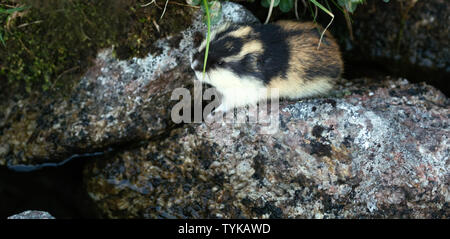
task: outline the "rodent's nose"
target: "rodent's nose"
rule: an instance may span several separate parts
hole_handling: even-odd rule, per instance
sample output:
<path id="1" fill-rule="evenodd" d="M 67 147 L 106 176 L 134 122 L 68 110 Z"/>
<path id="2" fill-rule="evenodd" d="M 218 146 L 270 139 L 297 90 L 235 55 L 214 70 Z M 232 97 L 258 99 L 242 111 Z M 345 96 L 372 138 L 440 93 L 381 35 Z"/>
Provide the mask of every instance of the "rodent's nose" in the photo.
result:
<path id="1" fill-rule="evenodd" d="M 203 71 L 203 66 L 198 60 L 194 60 L 191 64 L 191 68 L 195 71 Z"/>
<path id="2" fill-rule="evenodd" d="M 195 72 L 196 68 L 198 68 L 198 62 L 199 61 L 195 60 L 191 63 L 191 67 Z"/>
<path id="3" fill-rule="evenodd" d="M 201 68 L 200 65 L 199 56 L 200 58 L 200 52 L 196 51 L 198 52 L 195 52 L 192 59 L 191 67 L 195 72 L 195 70 L 199 70 Z"/>

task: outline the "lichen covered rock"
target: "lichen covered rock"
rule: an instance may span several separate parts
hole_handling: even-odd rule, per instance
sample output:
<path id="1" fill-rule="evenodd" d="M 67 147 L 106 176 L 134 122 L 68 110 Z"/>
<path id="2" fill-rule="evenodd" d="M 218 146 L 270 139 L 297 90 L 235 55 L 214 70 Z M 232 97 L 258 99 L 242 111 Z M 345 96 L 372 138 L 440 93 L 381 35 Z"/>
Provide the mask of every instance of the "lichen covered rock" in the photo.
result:
<path id="1" fill-rule="evenodd" d="M 416 85 L 400 79 L 370 82 L 366 79 L 350 82 L 343 80 L 330 97 L 280 102 L 279 115 L 275 110 L 266 115 L 254 107 L 237 110 L 237 116 L 245 119 L 258 115 L 263 123 L 192 123 L 175 125 L 171 118 L 171 110 L 176 101 L 170 100 L 173 90 L 180 87 L 191 88 L 193 74 L 189 67 L 190 57 L 199 32 L 206 32 L 199 11 L 192 26 L 179 33 L 155 42 L 154 46 L 160 49 L 159 53 L 125 61 L 118 60 L 110 48 L 100 52 L 93 66 L 67 96 L 40 93 L 11 97 L 0 103 L 0 164 L 18 170 L 38 168 L 44 165 L 58 165 L 71 159 L 70 155 L 106 151 L 110 152 L 103 159 L 91 160 L 84 170 L 84 181 L 89 194 L 103 216 L 109 218 L 408 218 L 448 218 L 450 214 L 449 165 L 449 100 L 435 88 L 424 84 Z M 237 4 L 223 3 L 224 20 L 236 22 L 257 22 L 254 17 Z M 228 120 L 235 115 L 227 114 Z"/>
<path id="2" fill-rule="evenodd" d="M 149 142 L 146 146 L 120 153 L 108 160 L 92 162 L 84 171 L 89 193 L 105 217 L 186 218 L 449 218 L 449 127 L 449 100 L 441 93 L 428 85 L 412 85 L 405 80 L 389 81 L 375 85 L 343 83 L 332 98 L 308 99 L 294 102 L 282 101 L 280 107 L 279 122 L 269 127 L 254 123 L 242 124 L 218 123 L 188 124 L 172 131 L 168 137 L 162 140 Z M 270 114 L 266 116 L 273 119 L 274 115 Z"/>
<path id="3" fill-rule="evenodd" d="M 30 95 L 12 97 L 0 103 L 0 165 L 7 165 L 12 169 L 29 170 L 45 163 L 58 163 L 75 154 L 83 154 L 107 150 L 111 147 L 156 137 L 164 133 L 170 127 L 170 108 L 176 102 L 169 100 L 173 89 L 180 87 L 188 88 L 192 83 L 193 73 L 190 69 L 190 59 L 197 33 L 205 33 L 205 26 L 202 20 L 202 13 L 199 9 L 195 15 L 192 26 L 179 33 L 155 42 L 154 46 L 160 49 L 160 53 L 141 58 L 136 58 L 126 61 L 116 59 L 111 48 L 100 52 L 93 65 L 68 96 L 52 95 L 48 93 L 34 93 Z M 224 13 L 222 21 L 231 21 L 237 23 L 258 21 L 247 11 L 235 3 L 224 3 L 223 8 Z"/>

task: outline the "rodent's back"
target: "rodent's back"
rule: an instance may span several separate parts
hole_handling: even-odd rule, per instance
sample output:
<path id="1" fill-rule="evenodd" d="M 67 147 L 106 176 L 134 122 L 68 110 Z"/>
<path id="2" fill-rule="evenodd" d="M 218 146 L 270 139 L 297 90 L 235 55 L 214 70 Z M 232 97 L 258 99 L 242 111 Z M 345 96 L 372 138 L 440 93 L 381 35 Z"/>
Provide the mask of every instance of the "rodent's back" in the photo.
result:
<path id="1" fill-rule="evenodd" d="M 254 93 L 260 90 L 267 90 L 278 89 L 279 97 L 296 99 L 304 97 L 308 97 L 326 93 L 332 88 L 335 81 L 341 74 L 343 70 L 343 64 L 338 46 L 329 32 L 325 33 L 318 49 L 320 37 L 323 30 L 317 24 L 289 21 L 281 21 L 274 24 L 245 26 L 234 25 L 221 27 L 212 34 L 208 58 L 206 66 L 206 74 L 202 74 L 206 40 L 200 46 L 198 52 L 194 54 L 192 65 L 198 79 L 214 86 L 222 93 L 228 104 L 233 106 L 255 103 L 261 99 Z"/>
<path id="2" fill-rule="evenodd" d="M 298 98 L 311 96 L 324 93 L 331 89 L 336 79 L 341 76 L 343 69 L 343 63 L 339 47 L 331 34 L 327 31 L 320 42 L 320 37 L 323 29 L 316 24 L 309 22 L 304 23 L 289 21 L 280 21 L 274 24 L 280 27 L 286 34 L 286 42 L 289 49 L 288 70 L 285 75 L 271 79 L 269 86 L 271 88 L 278 88 L 280 91 L 280 96 L 291 98 Z"/>
<path id="3" fill-rule="evenodd" d="M 323 30 L 319 25 L 310 22 L 302 23 L 290 21 L 281 21 L 276 23 L 278 25 L 287 32 L 297 32 L 299 33 L 288 36 L 287 41 L 290 48 L 291 55 L 289 60 L 291 64 L 296 64 L 297 67 L 302 67 L 306 74 L 306 79 L 311 79 L 318 76 L 327 76 L 333 78 L 338 78 L 342 74 L 343 64 L 339 47 L 332 35 L 327 30 L 320 42 L 320 36 Z"/>

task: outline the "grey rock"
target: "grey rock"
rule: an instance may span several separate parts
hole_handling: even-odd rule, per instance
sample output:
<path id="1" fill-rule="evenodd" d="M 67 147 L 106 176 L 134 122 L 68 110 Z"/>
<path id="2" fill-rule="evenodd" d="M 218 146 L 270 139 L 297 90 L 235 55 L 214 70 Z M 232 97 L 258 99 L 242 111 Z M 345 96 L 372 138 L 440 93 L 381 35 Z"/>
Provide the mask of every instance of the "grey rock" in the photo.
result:
<path id="1" fill-rule="evenodd" d="M 162 50 L 160 54 L 125 61 L 116 59 L 112 49 L 106 49 L 98 54 L 94 66 L 90 68 L 68 96 L 50 95 L 46 93 L 38 93 L 22 98 L 12 98 L 0 103 L 0 111 L 5 113 L 0 116 L 0 165 L 7 165 L 13 170 L 27 171 L 50 165 L 57 166 L 73 155 L 95 155 L 115 146 L 157 137 L 171 127 L 170 110 L 175 102 L 170 100 L 173 89 L 181 87 L 189 88 L 192 83 L 193 73 L 190 69 L 190 60 L 193 50 L 196 32 L 205 32 L 206 28 L 202 20 L 202 13 L 199 9 L 195 15 L 192 25 L 177 35 L 161 39 L 154 44 Z M 223 18 L 219 25 L 226 21 L 237 23 L 258 21 L 250 13 L 241 6 L 233 3 L 223 3 Z"/>
<path id="2" fill-rule="evenodd" d="M 174 130 L 163 140 L 149 142 L 146 146 L 120 153 L 108 160 L 92 162 L 85 170 L 85 179 L 90 196 L 97 204 L 105 217 L 154 218 L 422 218 L 446 218 L 450 217 L 449 162 L 449 101 L 442 93 L 427 85 L 414 85 L 405 80 L 388 80 L 381 83 L 369 83 L 364 80 L 357 84 L 343 81 L 334 93 L 334 97 L 281 102 L 278 124 L 233 123 L 189 124 Z M 262 120 L 276 119 L 276 115 L 262 116 Z M 262 110 L 249 109 L 250 115 Z M 237 114 L 246 113 L 243 108 Z"/>
<path id="3" fill-rule="evenodd" d="M 209 123 L 175 125 L 170 118 L 171 109 L 176 102 L 169 99 L 174 88 L 191 87 L 193 75 L 189 68 L 196 32 L 204 32 L 205 28 L 199 12 L 191 26 L 175 37 L 160 40 L 155 43 L 161 50 L 161 54 L 123 61 L 117 60 L 109 48 L 98 54 L 95 66 L 89 69 L 68 97 L 38 97 L 12 98 L 0 104 L 0 164 L 16 169 L 63 163 L 71 155 L 104 151 L 111 147 L 139 142 L 139 146 L 121 151 L 106 159 L 91 161 L 84 170 L 85 183 L 89 194 L 104 217 L 113 218 L 446 218 L 450 216 L 449 207 L 449 101 L 441 92 L 427 85 L 414 85 L 405 80 L 388 80 L 381 82 L 367 82 L 367 78 L 358 83 L 342 81 L 331 97 L 280 102 L 280 114 L 262 115 L 260 119 L 276 123 L 267 125 L 251 123 Z M 246 14 L 233 17 L 228 13 L 239 12 L 233 3 L 224 3 L 224 21 L 257 21 Z M 250 114 L 261 113 L 259 109 L 249 108 Z M 431 51 L 426 56 L 432 57 L 439 53 Z M 245 108 L 236 113 L 244 117 Z"/>
<path id="4" fill-rule="evenodd" d="M 370 50 L 370 54 L 374 57 L 380 57 L 404 59 L 408 62 L 422 66 L 439 68 L 443 69 L 450 64 L 450 52 L 448 46 L 449 41 L 448 37 L 450 33 L 448 26 L 450 15 L 450 2 L 443 0 L 422 1 L 412 0 L 405 1 L 393 1 L 386 3 L 379 1 L 372 1 L 360 6 L 353 17 L 354 28 L 356 29 L 355 36 L 362 49 Z"/>
<path id="5" fill-rule="evenodd" d="M 349 55 L 349 59 L 357 60 L 373 60 L 388 70 L 404 77 L 411 77 L 418 81 L 425 81 L 438 86 L 448 95 L 449 91 L 446 86 L 447 80 L 450 76 L 450 55 L 449 42 L 450 2 L 445 0 L 431 0 L 427 1 L 407 0 L 399 0 L 386 3 L 382 1 L 368 1 L 364 4 L 360 5 L 352 16 L 352 27 L 354 31 L 354 42 L 350 44 L 343 44 L 355 50 Z M 343 39 L 349 41 L 347 33 Z M 341 24 L 338 28 L 346 24 Z"/>
<path id="6" fill-rule="evenodd" d="M 238 4 L 230 2 L 223 2 L 222 5 L 222 15 L 223 19 L 222 20 L 223 22 L 220 22 L 216 25 L 220 25 L 224 22 L 243 23 L 248 24 L 256 24 L 260 23 L 258 19 L 249 11 Z"/>
<path id="7" fill-rule="evenodd" d="M 8 217 L 8 219 L 55 219 L 50 213 L 42 211 L 38 211 L 30 210 L 29 211 L 25 211 L 21 213 Z"/>

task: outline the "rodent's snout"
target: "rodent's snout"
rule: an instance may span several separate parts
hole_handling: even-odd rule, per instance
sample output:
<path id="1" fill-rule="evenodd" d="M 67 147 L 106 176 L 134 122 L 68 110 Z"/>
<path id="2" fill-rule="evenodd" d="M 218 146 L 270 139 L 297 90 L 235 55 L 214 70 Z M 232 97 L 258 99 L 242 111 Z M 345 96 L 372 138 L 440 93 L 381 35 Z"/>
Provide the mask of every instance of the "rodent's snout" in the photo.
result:
<path id="1" fill-rule="evenodd" d="M 201 69 L 199 69 L 199 65 L 200 65 L 198 61 L 196 59 L 192 59 L 194 60 L 191 62 L 191 68 L 195 71 L 201 71 Z"/>
<path id="2" fill-rule="evenodd" d="M 200 52 L 196 52 L 193 56 L 193 58 L 191 62 L 191 68 L 195 71 L 202 71 L 202 65 L 201 65 L 199 60 L 198 60 L 200 56 Z"/>

